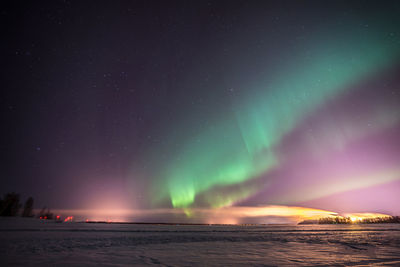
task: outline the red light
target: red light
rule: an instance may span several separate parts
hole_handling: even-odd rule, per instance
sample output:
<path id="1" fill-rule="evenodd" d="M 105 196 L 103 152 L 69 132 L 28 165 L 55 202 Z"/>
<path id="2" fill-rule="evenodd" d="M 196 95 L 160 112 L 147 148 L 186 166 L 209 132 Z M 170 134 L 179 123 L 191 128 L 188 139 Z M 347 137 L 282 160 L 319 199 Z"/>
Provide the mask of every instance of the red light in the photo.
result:
<path id="1" fill-rule="evenodd" d="M 69 216 L 63 221 L 65 222 L 72 221 L 73 220 L 73 216 Z"/>

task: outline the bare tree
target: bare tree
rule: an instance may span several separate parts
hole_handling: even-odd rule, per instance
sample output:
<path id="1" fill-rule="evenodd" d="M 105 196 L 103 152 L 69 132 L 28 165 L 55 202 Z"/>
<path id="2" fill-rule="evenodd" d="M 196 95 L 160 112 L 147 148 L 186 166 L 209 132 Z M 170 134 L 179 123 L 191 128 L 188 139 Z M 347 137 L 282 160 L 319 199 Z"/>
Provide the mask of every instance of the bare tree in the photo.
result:
<path id="1" fill-rule="evenodd" d="M 24 217 L 32 217 L 34 216 L 33 211 L 33 205 L 34 201 L 32 197 L 29 197 L 25 203 L 24 208 L 22 215 Z"/>

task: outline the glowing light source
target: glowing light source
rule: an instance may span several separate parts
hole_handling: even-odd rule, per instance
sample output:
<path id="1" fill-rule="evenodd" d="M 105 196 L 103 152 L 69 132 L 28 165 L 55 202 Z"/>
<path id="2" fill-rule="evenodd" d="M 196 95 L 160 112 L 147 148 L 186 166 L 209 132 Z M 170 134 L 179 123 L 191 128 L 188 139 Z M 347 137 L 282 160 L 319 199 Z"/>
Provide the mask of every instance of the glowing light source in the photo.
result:
<path id="1" fill-rule="evenodd" d="M 72 222 L 74 218 L 73 216 L 69 216 L 65 218 L 64 221 L 65 222 Z"/>

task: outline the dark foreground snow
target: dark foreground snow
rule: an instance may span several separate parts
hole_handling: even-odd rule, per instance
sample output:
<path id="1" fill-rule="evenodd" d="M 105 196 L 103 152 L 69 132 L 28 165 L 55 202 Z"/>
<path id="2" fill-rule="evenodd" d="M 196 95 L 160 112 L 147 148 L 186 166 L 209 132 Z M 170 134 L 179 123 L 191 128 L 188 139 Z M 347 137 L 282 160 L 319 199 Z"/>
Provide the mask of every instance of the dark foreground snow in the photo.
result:
<path id="1" fill-rule="evenodd" d="M 0 218 L 0 266 L 123 266 L 128 265 L 143 266 L 150 265 L 173 266 L 254 266 L 333 265 L 387 265 L 400 266 L 400 225 L 321 225 L 287 226 L 215 226 L 143 225 L 64 223 L 45 222 L 34 219 Z"/>

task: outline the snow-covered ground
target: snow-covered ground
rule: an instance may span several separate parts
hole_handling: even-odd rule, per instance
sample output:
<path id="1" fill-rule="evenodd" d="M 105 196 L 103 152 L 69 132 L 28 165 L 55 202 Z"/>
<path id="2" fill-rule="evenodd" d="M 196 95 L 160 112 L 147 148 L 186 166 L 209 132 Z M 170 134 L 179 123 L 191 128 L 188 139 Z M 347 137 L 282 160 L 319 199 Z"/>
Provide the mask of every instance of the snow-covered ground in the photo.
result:
<path id="1" fill-rule="evenodd" d="M 366 265 L 371 264 L 400 266 L 400 225 L 339 225 L 267 226 L 209 226 L 163 225 L 103 224 L 71 223 L 60 223 L 48 222 L 35 219 L 9 218 L 0 218 L 0 266 L 123 266 L 128 265 L 142 266 L 151 265 L 174 266 L 240 266 L 261 265 L 265 266 L 320 265 Z"/>

